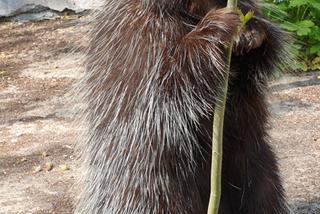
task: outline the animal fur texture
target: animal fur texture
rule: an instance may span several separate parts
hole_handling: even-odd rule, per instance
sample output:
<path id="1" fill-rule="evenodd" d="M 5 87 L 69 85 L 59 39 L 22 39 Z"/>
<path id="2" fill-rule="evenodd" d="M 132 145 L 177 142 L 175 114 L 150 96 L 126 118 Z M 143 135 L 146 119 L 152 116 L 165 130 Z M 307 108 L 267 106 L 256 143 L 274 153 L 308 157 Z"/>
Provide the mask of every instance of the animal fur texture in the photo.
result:
<path id="1" fill-rule="evenodd" d="M 225 48 L 236 33 L 240 23 L 238 15 L 224 8 L 227 0 L 107 0 L 100 14 L 96 19 L 96 24 L 90 38 L 86 61 L 86 73 L 81 85 L 81 92 L 87 106 L 84 112 L 88 127 L 85 139 L 80 146 L 83 166 L 83 176 L 75 212 L 79 214 L 205 214 L 208 206 L 210 187 L 210 176 L 212 121 L 217 92 L 226 75 L 227 69 Z M 255 15 L 236 40 L 232 62 L 224 130 L 223 180 L 220 214 L 284 214 L 288 213 L 275 156 L 268 142 L 267 126 L 268 112 L 265 97 L 267 79 L 281 60 L 283 45 L 283 33 L 260 15 L 258 5 L 252 0 L 240 0 L 239 6 L 244 13 L 252 9 Z"/>

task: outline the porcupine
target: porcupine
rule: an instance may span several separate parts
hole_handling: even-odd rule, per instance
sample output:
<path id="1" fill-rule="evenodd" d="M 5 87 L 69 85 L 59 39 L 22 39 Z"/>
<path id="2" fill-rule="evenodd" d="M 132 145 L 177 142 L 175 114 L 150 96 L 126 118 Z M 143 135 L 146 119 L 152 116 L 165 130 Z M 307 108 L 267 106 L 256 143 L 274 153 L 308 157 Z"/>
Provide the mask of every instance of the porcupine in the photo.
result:
<path id="1" fill-rule="evenodd" d="M 84 142 L 80 145 L 84 171 L 83 181 L 74 213 L 89 214 L 93 213 L 102 214 L 167 214 L 197 214 L 206 213 L 210 190 L 210 176 L 212 121 L 219 86 L 226 76 L 227 69 L 226 48 L 233 37 L 237 34 L 240 23 L 239 16 L 225 7 L 227 0 L 107 0 L 104 5 L 101 12 L 96 19 L 96 24 L 91 34 L 86 59 L 86 72 L 81 87 L 87 105 L 85 119 L 88 123 L 88 130 Z M 277 164 L 275 156 L 269 144 L 267 130 L 268 112 L 265 97 L 268 78 L 282 59 L 283 49 L 283 32 L 264 18 L 259 11 L 258 3 L 253 0 L 239 0 L 239 7 L 243 13 L 254 10 L 254 16 L 236 38 L 233 53 L 225 118 L 224 135 L 222 186 L 222 194 L 219 214 L 284 214 L 288 212 Z"/>

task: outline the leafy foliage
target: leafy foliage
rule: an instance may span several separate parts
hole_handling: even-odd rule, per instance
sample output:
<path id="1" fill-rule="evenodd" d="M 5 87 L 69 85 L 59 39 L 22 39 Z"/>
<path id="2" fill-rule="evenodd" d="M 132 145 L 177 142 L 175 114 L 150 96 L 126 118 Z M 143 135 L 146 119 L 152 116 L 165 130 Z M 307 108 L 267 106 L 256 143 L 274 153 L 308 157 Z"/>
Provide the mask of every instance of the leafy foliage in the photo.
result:
<path id="1" fill-rule="evenodd" d="M 264 0 L 268 3 L 264 10 L 263 13 L 273 20 L 279 22 L 281 27 L 286 30 L 294 34 L 297 39 L 297 41 L 292 45 L 292 49 L 296 51 L 300 58 L 304 59 L 300 64 L 299 68 L 303 71 L 320 69 L 320 0 Z"/>

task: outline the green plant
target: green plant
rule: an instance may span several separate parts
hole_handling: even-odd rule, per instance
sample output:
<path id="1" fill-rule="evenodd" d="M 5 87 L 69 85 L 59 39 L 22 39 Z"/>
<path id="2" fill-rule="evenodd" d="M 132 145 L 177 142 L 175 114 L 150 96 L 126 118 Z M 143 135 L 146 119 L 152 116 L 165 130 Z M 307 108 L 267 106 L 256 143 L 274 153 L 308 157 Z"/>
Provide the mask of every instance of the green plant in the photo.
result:
<path id="1" fill-rule="evenodd" d="M 273 20 L 279 22 L 281 27 L 285 30 L 290 31 L 294 35 L 297 40 L 292 45 L 292 50 L 296 50 L 297 55 L 304 60 L 299 67 L 300 69 L 305 71 L 310 70 L 320 69 L 320 0 L 264 0 L 268 3 L 266 9 L 262 12 L 266 15 Z"/>
<path id="2" fill-rule="evenodd" d="M 232 57 L 232 51 L 234 43 L 234 39 L 231 40 L 229 46 L 226 47 L 227 53 L 227 64 L 228 66 L 226 79 L 222 83 L 218 97 L 219 102 L 216 103 L 213 120 L 212 150 L 211 175 L 211 182 L 210 180 L 211 187 L 209 203 L 208 208 L 208 214 L 218 214 L 220 202 L 221 194 L 222 165 L 223 141 L 223 131 L 225 110 L 228 90 L 228 82 Z M 227 7 L 233 10 L 238 13 L 241 23 L 239 30 L 244 27 L 249 20 L 254 16 L 253 12 L 251 11 L 244 15 L 241 10 L 237 8 L 237 0 L 228 0 Z"/>

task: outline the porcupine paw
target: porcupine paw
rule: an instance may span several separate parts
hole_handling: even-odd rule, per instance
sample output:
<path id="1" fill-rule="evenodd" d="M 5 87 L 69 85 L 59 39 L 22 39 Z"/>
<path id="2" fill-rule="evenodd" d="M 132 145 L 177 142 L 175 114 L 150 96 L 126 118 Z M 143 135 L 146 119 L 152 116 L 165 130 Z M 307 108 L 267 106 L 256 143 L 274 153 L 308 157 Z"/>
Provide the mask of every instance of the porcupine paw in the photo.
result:
<path id="1" fill-rule="evenodd" d="M 223 41 L 231 41 L 232 37 L 234 37 L 238 32 L 238 31 L 240 24 L 240 19 L 238 14 L 231 9 L 229 8 L 224 8 L 222 9 L 217 9 L 219 10 L 214 9 L 210 10 L 202 20 L 199 26 L 200 28 L 205 29 L 209 29 L 212 34 L 220 40 Z"/>
<path id="2" fill-rule="evenodd" d="M 245 26 L 241 31 L 238 37 L 236 37 L 235 42 L 233 49 L 234 54 L 237 55 L 243 55 L 254 49 L 261 47 L 266 37 L 265 32 L 258 27 L 254 27 L 249 25 L 250 26 Z"/>

